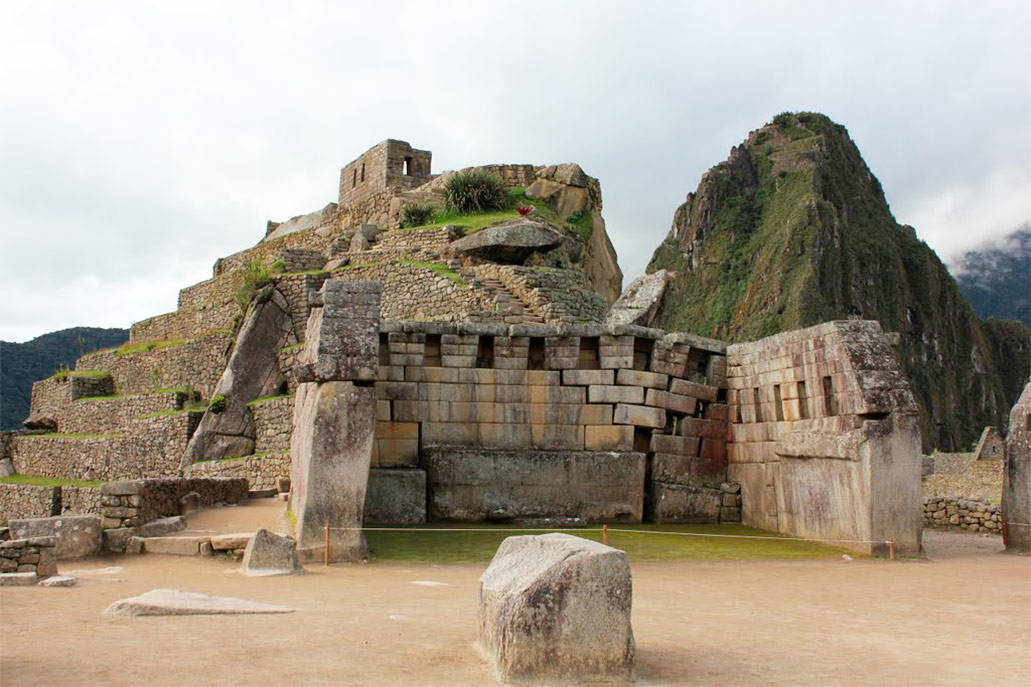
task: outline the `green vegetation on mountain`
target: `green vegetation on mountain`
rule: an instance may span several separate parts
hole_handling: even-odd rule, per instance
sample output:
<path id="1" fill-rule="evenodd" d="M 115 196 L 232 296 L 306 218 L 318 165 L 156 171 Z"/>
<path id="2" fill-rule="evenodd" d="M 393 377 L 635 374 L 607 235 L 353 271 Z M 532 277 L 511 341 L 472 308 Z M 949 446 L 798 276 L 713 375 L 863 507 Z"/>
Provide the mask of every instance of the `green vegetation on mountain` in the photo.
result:
<path id="1" fill-rule="evenodd" d="M 81 355 L 102 348 L 117 346 L 127 340 L 129 330 L 75 327 L 43 335 L 24 343 L 15 343 L 0 341 L 0 429 L 20 428 L 22 421 L 28 416 L 32 382 L 49 376 L 59 368 L 69 369 Z"/>
<path id="2" fill-rule="evenodd" d="M 654 325 L 739 342 L 836 319 L 858 318 L 878 320 L 886 331 L 901 333 L 899 357 L 919 403 L 925 446 L 951 450 L 968 446 L 988 423 L 1001 426 L 1016 396 L 1007 394 L 999 370 L 1026 380 L 1028 361 L 996 360 L 1001 350 L 992 342 L 937 255 L 907 226 L 895 222 L 881 188 L 844 128 L 818 113 L 783 113 L 732 150 L 728 160 L 709 170 L 686 202 L 676 210 L 671 231 L 652 257 L 648 272 L 666 268 L 676 275 L 662 302 Z"/>

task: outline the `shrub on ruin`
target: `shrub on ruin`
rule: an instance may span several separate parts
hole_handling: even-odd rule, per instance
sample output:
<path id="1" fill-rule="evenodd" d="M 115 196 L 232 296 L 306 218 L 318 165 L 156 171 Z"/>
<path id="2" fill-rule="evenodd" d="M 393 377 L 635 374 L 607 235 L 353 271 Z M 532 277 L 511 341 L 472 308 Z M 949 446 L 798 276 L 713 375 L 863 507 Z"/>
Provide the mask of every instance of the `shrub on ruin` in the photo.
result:
<path id="1" fill-rule="evenodd" d="M 218 414 L 224 411 L 226 407 L 226 399 L 224 395 L 216 395 L 211 398 L 208 407 L 208 411 L 213 413 Z"/>
<path id="2" fill-rule="evenodd" d="M 445 207 L 448 211 L 462 213 L 478 212 L 507 209 L 510 205 L 511 199 L 500 176 L 477 170 L 455 173 L 444 182 Z"/>
<path id="3" fill-rule="evenodd" d="M 436 210 L 434 207 L 426 204 L 410 204 L 402 207 L 401 212 L 401 219 L 400 226 L 403 228 L 416 227 L 424 225 L 430 222 Z"/>
<path id="4" fill-rule="evenodd" d="M 270 284 L 273 274 L 269 266 L 258 259 L 253 259 L 244 264 L 243 271 L 243 280 L 235 294 L 235 298 L 241 310 L 245 310 L 261 289 Z"/>

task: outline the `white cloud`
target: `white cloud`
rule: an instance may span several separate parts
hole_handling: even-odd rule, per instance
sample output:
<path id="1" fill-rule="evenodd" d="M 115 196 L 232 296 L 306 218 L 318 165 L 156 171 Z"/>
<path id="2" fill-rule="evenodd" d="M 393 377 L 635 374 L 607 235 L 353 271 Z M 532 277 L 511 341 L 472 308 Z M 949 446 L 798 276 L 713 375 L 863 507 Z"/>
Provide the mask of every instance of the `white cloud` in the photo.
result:
<path id="1" fill-rule="evenodd" d="M 488 162 L 579 162 L 602 182 L 609 230 L 628 278 L 639 274 L 668 229 L 673 210 L 696 185 L 702 171 L 725 158 L 730 147 L 781 110 L 821 110 L 849 128 L 899 215 L 945 256 L 976 237 L 1006 230 L 1031 217 L 1027 183 L 1031 176 L 1031 94 L 1026 86 L 1028 6 L 1017 3 L 668 3 L 564 2 L 538 7 L 478 2 L 395 3 L 139 2 L 52 3 L 20 1 L 0 4 L 0 232 L 1 338 L 17 340 L 75 324 L 120 325 L 173 308 L 177 289 L 208 277 L 214 259 L 257 242 L 268 218 L 284 219 L 333 201 L 339 167 L 388 135 L 433 150 L 436 170 Z"/>

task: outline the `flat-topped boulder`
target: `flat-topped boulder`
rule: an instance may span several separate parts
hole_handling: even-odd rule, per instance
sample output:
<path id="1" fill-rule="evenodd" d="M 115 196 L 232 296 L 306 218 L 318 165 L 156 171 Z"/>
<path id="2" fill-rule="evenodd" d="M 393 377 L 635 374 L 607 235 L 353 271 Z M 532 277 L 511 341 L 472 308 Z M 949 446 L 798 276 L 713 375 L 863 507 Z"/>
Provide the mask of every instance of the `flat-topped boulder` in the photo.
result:
<path id="1" fill-rule="evenodd" d="M 509 537 L 503 541 L 486 572 L 480 578 L 479 647 L 491 663 L 499 681 L 523 684 L 573 684 L 624 683 L 631 681 L 635 648 L 631 625 L 632 583 L 628 558 L 624 552 L 587 539 L 554 532 L 546 535 Z"/>
<path id="2" fill-rule="evenodd" d="M 244 573 L 249 576 L 263 576 L 295 573 L 303 570 L 297 561 L 296 542 L 293 538 L 280 535 L 263 528 L 259 528 L 250 539 L 246 546 L 242 565 Z"/>
<path id="3" fill-rule="evenodd" d="M 556 247 L 562 243 L 564 236 L 539 222 L 523 218 L 520 218 L 491 226 L 452 242 L 449 247 L 454 251 L 498 262 L 511 263 L 521 263 L 531 254 L 536 251 L 546 251 Z"/>

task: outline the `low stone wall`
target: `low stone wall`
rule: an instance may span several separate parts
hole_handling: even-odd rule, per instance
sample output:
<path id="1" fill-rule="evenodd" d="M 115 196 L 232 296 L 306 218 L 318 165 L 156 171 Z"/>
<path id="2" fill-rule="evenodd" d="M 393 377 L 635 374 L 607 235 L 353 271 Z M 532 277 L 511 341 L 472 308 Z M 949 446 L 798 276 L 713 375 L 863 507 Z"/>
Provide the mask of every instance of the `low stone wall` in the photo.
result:
<path id="1" fill-rule="evenodd" d="M 21 519 L 11 520 L 9 524 L 12 538 L 52 537 L 56 544 L 55 554 L 59 560 L 80 558 L 97 554 L 101 549 L 102 536 L 99 515 L 65 515 L 63 516 Z"/>
<path id="2" fill-rule="evenodd" d="M 977 499 L 968 499 L 949 496 L 951 497 L 925 497 L 923 501 L 924 524 L 928 527 L 960 529 L 997 534 L 1001 534 L 1002 525 L 1001 506 Z"/>
<path id="3" fill-rule="evenodd" d="M 167 411 L 173 411 L 182 409 L 188 398 L 186 393 L 179 391 L 96 398 L 81 398 L 68 403 L 57 418 L 58 422 L 57 431 L 64 433 L 91 433 L 95 434 L 118 433 L 128 430 L 132 421 L 145 415 Z"/>
<path id="4" fill-rule="evenodd" d="M 57 574 L 57 567 L 55 551 L 56 540 L 52 537 L 31 537 L 0 542 L 0 573 L 34 573 L 41 577 L 49 577 Z"/>
<path id="5" fill-rule="evenodd" d="M 235 300 L 209 303 L 202 307 L 186 308 L 159 315 L 133 323 L 130 329 L 129 341 L 133 343 L 152 341 L 201 338 L 214 331 L 229 328 L 240 309 Z"/>
<path id="6" fill-rule="evenodd" d="M 277 490 L 279 478 L 290 478 L 291 461 L 289 452 L 276 453 L 221 460 L 197 462 L 187 467 L 186 476 L 190 478 L 241 478 L 246 480 L 251 491 Z"/>
<path id="7" fill-rule="evenodd" d="M 105 530 L 142 525 L 154 519 L 181 514 L 180 498 L 192 492 L 199 494 L 199 506 L 209 506 L 221 503 L 234 504 L 246 500 L 248 488 L 246 480 L 242 479 L 148 479 L 113 482 L 103 485 L 101 505 L 102 526 Z"/>

